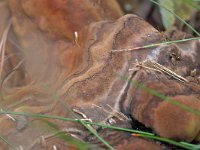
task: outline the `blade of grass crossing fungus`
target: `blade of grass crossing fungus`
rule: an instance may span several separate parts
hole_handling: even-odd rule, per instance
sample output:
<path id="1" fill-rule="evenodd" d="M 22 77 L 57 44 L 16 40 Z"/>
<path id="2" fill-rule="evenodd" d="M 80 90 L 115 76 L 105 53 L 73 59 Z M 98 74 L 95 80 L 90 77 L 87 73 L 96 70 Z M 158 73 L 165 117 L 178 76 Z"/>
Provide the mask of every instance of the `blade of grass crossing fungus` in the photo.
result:
<path id="1" fill-rule="evenodd" d="M 143 134 L 138 134 L 134 135 L 133 133 L 133 136 L 142 137 L 156 140 L 170 144 L 175 146 L 189 150 L 199 150 L 195 148 L 195 145 L 187 143 L 188 144 L 182 143 L 184 142 L 179 142 L 169 139 L 156 136 L 149 135 Z"/>
<path id="2" fill-rule="evenodd" d="M 79 122 L 89 131 L 95 136 L 97 136 L 95 137 L 110 149 L 110 150 L 114 150 L 114 148 L 107 142 L 101 137 L 100 137 L 96 131 L 90 126 L 89 126 L 83 122 L 81 120 L 75 113 L 74 115 L 74 112 L 70 110 L 67 106 L 68 105 L 65 105 L 63 101 L 61 101 L 58 95 L 48 86 L 44 86 L 52 95 L 53 99 L 60 102 L 62 105 L 63 106 L 69 111 L 71 112 L 74 117 L 79 118 L 78 120 L 77 118 L 78 122 Z"/>
<path id="3" fill-rule="evenodd" d="M 185 105 L 170 98 L 169 97 L 162 94 L 154 90 L 147 87 L 141 83 L 138 82 L 134 80 L 131 80 L 126 77 L 122 76 L 118 74 L 115 74 L 115 76 L 117 76 L 123 80 L 127 82 L 129 82 L 134 85 L 137 86 L 142 89 L 153 95 L 162 99 L 163 100 L 170 102 L 170 103 L 183 109 L 194 114 L 198 116 L 200 116 L 200 111 L 197 110 L 189 107 L 190 106 Z"/>
<path id="4" fill-rule="evenodd" d="M 66 141 L 72 145 L 74 145 L 77 149 L 82 150 L 86 150 L 90 147 L 88 143 L 78 140 L 67 134 L 65 133 L 67 133 L 65 129 L 63 130 L 61 130 L 55 123 L 48 121 L 50 120 L 44 119 L 42 119 L 40 120 L 47 124 L 50 128 L 52 128 L 51 132 L 50 133 L 51 136 L 54 136 L 65 141 Z M 39 131 L 43 130 L 44 131 L 44 129 L 41 129 L 43 128 L 37 126 L 37 127 Z M 45 138 L 46 136 L 48 139 L 48 135 L 44 136 L 46 135 L 42 136 Z M 36 126 L 31 126 L 34 127 Z"/>
<path id="5" fill-rule="evenodd" d="M 152 133 L 136 130 L 129 129 L 125 128 L 123 128 L 112 126 L 107 125 L 99 123 L 91 122 L 86 121 L 77 119 L 68 118 L 57 116 L 53 116 L 41 114 L 28 113 L 22 112 L 15 112 L 3 111 L 5 112 L 0 112 L 0 114 L 6 114 L 17 115 L 21 115 L 29 117 L 35 117 L 52 119 L 56 119 L 65 121 L 69 121 L 83 123 L 81 124 L 88 128 L 87 124 L 88 125 L 92 125 L 97 126 L 104 128 L 107 128 L 115 130 L 128 132 L 135 133 L 139 136 L 148 138 L 160 141 L 183 148 L 190 150 L 197 150 L 199 146 L 199 145 L 192 144 L 185 142 L 177 142 L 177 141 L 166 138 L 164 138 L 157 136 Z M 91 131 L 93 134 L 97 134 L 95 132 Z M 113 149 L 111 145 L 109 148 L 109 149 Z M 102 141 L 101 137 L 100 138 Z"/>
<path id="6" fill-rule="evenodd" d="M 179 43 L 193 40 L 200 40 L 200 37 L 193 37 L 195 38 L 190 38 L 178 40 L 170 41 L 163 42 L 152 44 L 147 45 L 139 47 L 131 48 L 124 49 L 120 49 L 112 50 L 112 52 L 127 52 L 141 49 L 150 48 L 157 47 L 158 46 L 171 44 L 175 43 Z"/>
<path id="7" fill-rule="evenodd" d="M 93 129 L 90 125 L 85 123 L 84 121 L 80 120 L 78 120 L 83 126 L 95 136 L 97 136 L 95 137 L 110 149 L 110 150 L 114 150 L 114 148 L 100 136 L 99 135 L 96 131 L 96 130 Z"/>

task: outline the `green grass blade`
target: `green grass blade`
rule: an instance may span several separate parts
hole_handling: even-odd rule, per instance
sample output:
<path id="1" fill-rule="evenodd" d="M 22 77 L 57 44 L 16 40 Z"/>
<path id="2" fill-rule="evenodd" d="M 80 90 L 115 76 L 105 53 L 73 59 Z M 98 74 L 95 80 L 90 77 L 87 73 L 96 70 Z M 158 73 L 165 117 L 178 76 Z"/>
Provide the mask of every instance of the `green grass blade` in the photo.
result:
<path id="1" fill-rule="evenodd" d="M 150 0 L 151 2 L 159 6 L 160 7 L 161 7 L 166 10 L 173 14 L 176 18 L 186 25 L 187 25 L 187 27 L 191 29 L 197 36 L 200 36 L 200 33 L 197 31 L 189 24 L 183 19 L 175 13 L 169 10 L 169 9 L 155 1 L 156 0 Z"/>
<path id="2" fill-rule="evenodd" d="M 96 131 L 94 131 L 94 129 L 86 124 L 83 124 L 85 123 L 80 120 L 82 119 L 75 119 L 79 122 L 89 131 L 95 136 L 97 136 L 95 137 L 110 149 L 110 150 L 114 150 L 114 148 L 107 142 L 101 137 L 100 137 Z M 54 100 L 59 101 L 62 105 L 66 109 L 70 112 L 71 112 L 71 113 L 74 117 L 79 118 L 79 116 L 75 115 L 74 112 L 73 112 L 68 108 L 66 104 L 64 104 L 64 102 L 60 100 L 60 99 L 57 95 L 50 87 L 51 86 L 44 85 L 44 88 L 48 90 L 53 98 Z"/>
<path id="3" fill-rule="evenodd" d="M 156 140 L 170 144 L 175 146 L 189 150 L 195 150 L 193 145 L 191 144 L 184 144 L 180 142 L 179 142 L 169 139 L 156 136 L 147 135 L 143 134 L 140 134 L 137 136 L 142 137 L 143 137 Z"/>
<path id="4" fill-rule="evenodd" d="M 122 49 L 117 50 L 119 49 L 113 50 L 111 51 L 113 52 L 125 52 L 137 50 L 141 49 L 150 48 L 157 47 L 158 46 L 172 44 L 176 43 L 180 43 L 189 41 L 194 40 L 200 40 L 200 37 L 196 37 L 192 38 L 188 38 L 179 40 L 169 41 L 157 43 L 147 45 L 139 47 L 132 48 Z"/>
<path id="5" fill-rule="evenodd" d="M 90 131 L 91 131 L 91 133 L 95 135 L 98 139 L 106 145 L 109 149 L 114 150 L 114 147 L 113 149 L 111 145 L 110 145 L 102 138 L 96 133 L 89 128 L 88 127 L 88 126 L 84 124 L 85 122 L 79 119 L 66 118 L 58 116 L 54 116 L 41 114 L 37 114 L 24 112 L 15 112 L 5 111 L 1 111 L 0 114 L 9 114 L 16 115 L 20 115 L 28 117 L 44 118 L 52 119 L 56 119 L 65 121 L 78 122 L 80 123 Z"/>
<path id="6" fill-rule="evenodd" d="M 57 124 L 54 123 L 46 119 L 43 118 L 39 119 L 49 127 L 45 128 L 44 128 L 40 126 L 36 125 L 36 126 L 31 123 L 28 125 L 31 127 L 38 130 L 40 132 L 48 132 L 49 134 L 49 130 L 51 135 L 63 140 L 63 141 L 67 141 L 70 144 L 74 146 L 79 150 L 88 150 L 90 146 L 85 142 L 78 140 L 67 134 L 66 133 L 66 132 L 60 129 L 57 125 Z M 51 130 L 48 129 L 51 128 Z M 40 135 L 39 137 L 41 137 Z"/>
<path id="7" fill-rule="evenodd" d="M 10 148 L 13 150 L 16 150 L 15 146 L 2 136 L 0 134 L 0 139 L 6 143 L 9 147 Z"/>
<path id="8" fill-rule="evenodd" d="M 52 116 L 40 114 L 27 113 L 23 112 L 16 112 L 2 111 L 4 112 L 0 112 L 0 114 L 20 115 L 21 115 L 29 117 L 35 117 L 53 119 L 57 119 L 67 121 L 71 121 L 76 122 L 83 123 L 84 127 L 87 124 L 97 126 L 104 128 L 113 129 L 115 130 L 128 132 L 133 133 L 139 134 L 141 136 L 148 138 L 154 139 L 160 141 L 177 146 L 183 148 L 190 150 L 195 150 L 197 149 L 199 145 L 196 145 L 185 142 L 177 142 L 177 141 L 166 138 L 158 137 L 160 136 L 155 136 L 154 134 L 147 132 L 136 130 L 129 129 L 125 128 L 116 127 L 114 126 L 110 126 L 103 124 L 93 122 L 89 122 L 77 119 L 68 118 L 57 116 Z M 112 147 L 109 148 L 112 149 Z M 95 134 L 94 132 L 93 134 Z"/>
<path id="9" fill-rule="evenodd" d="M 185 1 L 189 5 L 196 9 L 197 11 L 200 11 L 200 6 L 197 3 L 194 4 L 194 3 L 190 3 L 191 2 Z M 198 2 L 198 1 L 192 0 L 193 2 Z M 199 2 L 200 2 L 200 1 Z"/>
<path id="10" fill-rule="evenodd" d="M 150 45 L 143 46 L 143 48 L 149 48 L 158 46 L 163 45 L 173 44 L 176 43 L 180 43 L 193 40 L 200 40 L 200 37 L 196 37 L 194 38 L 190 38 L 178 40 L 170 41 L 163 42 L 154 44 L 150 44 Z"/>
<path id="11" fill-rule="evenodd" d="M 114 74 L 117 76 L 121 79 L 130 83 L 134 85 L 139 87 L 140 88 L 153 95 L 162 99 L 163 100 L 170 102 L 170 103 L 183 109 L 194 114 L 198 116 L 200 116 L 200 111 L 199 111 L 188 106 L 172 99 L 171 98 L 160 93 L 150 88 L 149 88 L 142 84 L 136 81 L 128 79 L 127 77 L 122 76 L 118 74 Z"/>
<path id="12" fill-rule="evenodd" d="M 96 135 L 96 138 L 100 141 L 105 145 L 106 145 L 108 149 L 113 150 L 114 150 L 114 148 L 100 136 L 99 135 L 92 127 L 84 122 L 85 121 L 79 120 L 79 121 L 87 130 L 88 128 L 88 132 L 89 130 L 95 137 Z"/>

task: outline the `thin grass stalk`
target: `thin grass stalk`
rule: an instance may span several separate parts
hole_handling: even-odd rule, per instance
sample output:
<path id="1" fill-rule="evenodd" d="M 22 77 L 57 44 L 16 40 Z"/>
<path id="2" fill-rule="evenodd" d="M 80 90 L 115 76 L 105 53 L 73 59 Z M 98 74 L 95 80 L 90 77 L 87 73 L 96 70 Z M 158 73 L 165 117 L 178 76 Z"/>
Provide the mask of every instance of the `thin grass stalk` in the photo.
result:
<path id="1" fill-rule="evenodd" d="M 196 37 L 194 38 L 189 38 L 178 40 L 171 41 L 163 42 L 152 44 L 147 45 L 139 47 L 132 48 L 120 49 L 112 50 L 112 52 L 127 52 L 141 49 L 150 48 L 157 47 L 158 46 L 171 44 L 175 43 L 179 43 L 193 40 L 200 40 L 200 37 Z"/>
<path id="2" fill-rule="evenodd" d="M 114 148 L 100 136 L 99 135 L 90 125 L 81 120 L 78 121 L 89 131 L 95 136 L 96 136 L 96 138 L 100 141 L 105 145 L 106 145 L 108 149 L 113 150 L 114 150 Z"/>
<path id="3" fill-rule="evenodd" d="M 188 145 L 178 142 L 175 141 L 170 139 L 158 137 L 158 136 L 147 135 L 143 134 L 138 134 L 134 135 L 133 133 L 133 136 L 142 137 L 150 139 L 152 139 L 167 143 L 171 143 L 169 144 L 182 148 L 189 150 L 196 150 L 193 145 Z"/>
<path id="4" fill-rule="evenodd" d="M 2 75 L 4 63 L 5 52 L 6 44 L 7 36 L 11 26 L 11 19 L 8 23 L 8 24 L 4 32 L 3 33 L 0 43 L 0 53 L 1 57 L 0 66 L 0 80 Z"/>
<path id="5" fill-rule="evenodd" d="M 99 123 L 84 121 L 84 120 L 68 118 L 57 116 L 53 116 L 41 114 L 28 113 L 24 112 L 19 112 L 3 111 L 4 112 L 0 112 L 0 114 L 20 115 L 28 117 L 44 118 L 51 119 L 56 119 L 65 121 L 69 121 L 87 124 L 96 126 L 104 128 L 113 129 L 115 130 L 128 132 L 133 133 L 139 134 L 143 136 L 149 137 L 149 138 L 164 142 L 169 144 L 184 148 L 190 150 L 196 150 L 193 148 L 198 147 L 198 145 L 192 144 L 185 142 L 177 142 L 177 141 L 166 138 L 159 137 L 152 133 L 136 130 L 124 128 L 113 126 L 111 126 Z"/>
<path id="6" fill-rule="evenodd" d="M 166 10 L 171 13 L 179 20 L 183 23 L 189 28 L 198 36 L 200 36 L 200 33 L 196 30 L 188 23 L 183 19 L 175 13 L 170 10 L 166 7 L 160 4 L 154 0 L 150 0 L 151 2 L 159 6 L 160 7 L 164 8 Z"/>
<path id="7" fill-rule="evenodd" d="M 139 88 L 140 88 L 153 95 L 160 98 L 160 99 L 170 102 L 170 103 L 183 109 L 194 114 L 198 116 L 200 116 L 200 111 L 199 111 L 188 106 L 177 101 L 173 100 L 173 99 L 158 92 L 154 90 L 149 88 L 142 84 L 134 80 L 131 80 L 126 77 L 122 76 L 118 74 L 114 74 L 117 76 L 121 79 L 130 83 L 138 87 Z"/>
<path id="8" fill-rule="evenodd" d="M 13 150 L 16 150 L 15 146 L 2 136 L 0 134 L 0 139 L 6 143 L 9 147 L 10 148 Z"/>

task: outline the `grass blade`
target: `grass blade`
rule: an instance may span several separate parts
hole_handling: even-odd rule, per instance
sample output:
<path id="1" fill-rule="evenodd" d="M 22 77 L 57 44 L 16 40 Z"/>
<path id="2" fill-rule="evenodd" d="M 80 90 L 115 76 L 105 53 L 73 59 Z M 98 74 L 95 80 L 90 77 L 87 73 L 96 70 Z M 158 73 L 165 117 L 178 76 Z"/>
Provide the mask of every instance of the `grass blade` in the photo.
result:
<path id="1" fill-rule="evenodd" d="M 7 140 L 2 136 L 0 134 L 0 139 L 3 141 L 8 145 L 9 145 L 10 148 L 14 150 L 16 150 L 14 145 Z"/>
<path id="2" fill-rule="evenodd" d="M 194 38 L 190 38 L 178 40 L 170 41 L 163 42 L 152 44 L 147 45 L 139 47 L 124 49 L 120 49 L 112 50 L 112 52 L 127 52 L 141 49 L 150 48 L 157 47 L 158 46 L 171 44 L 175 43 L 179 43 L 193 40 L 200 40 L 200 37 L 196 37 Z"/>
<path id="3" fill-rule="evenodd" d="M 143 134 L 135 134 L 137 135 L 133 134 L 131 135 L 141 137 L 152 139 L 163 142 L 173 145 L 178 147 L 183 148 L 189 150 L 197 150 L 195 149 L 194 149 L 194 145 L 192 144 L 184 144 L 181 142 L 179 142 L 169 139 L 156 136 L 149 135 Z"/>
<path id="4" fill-rule="evenodd" d="M 200 116 L 200 111 L 197 110 L 190 107 L 186 105 L 176 101 L 167 96 L 164 95 L 150 88 L 149 88 L 142 84 L 136 81 L 128 79 L 127 77 L 122 76 L 118 74 L 114 74 L 123 80 L 129 82 L 134 85 L 139 87 L 140 88 L 153 95 L 160 98 L 160 99 L 170 102 L 170 103 L 183 109 L 194 114 L 198 116 Z"/>
<path id="5" fill-rule="evenodd" d="M 150 0 L 151 2 L 159 6 L 160 7 L 161 7 L 171 13 L 179 20 L 183 23 L 189 28 L 198 36 L 200 36 L 200 33 L 197 31 L 189 24 L 183 19 L 175 13 L 170 10 L 164 6 L 160 4 L 154 0 Z"/>
<path id="6" fill-rule="evenodd" d="M 77 119 L 68 118 L 57 116 L 53 116 L 41 114 L 28 113 L 24 112 L 17 112 L 3 111 L 5 112 L 0 112 L 0 114 L 6 114 L 17 115 L 21 115 L 29 117 L 37 117 L 41 118 L 55 119 L 67 121 L 77 122 L 82 123 L 85 127 L 87 124 L 96 126 L 104 128 L 112 129 L 115 130 L 128 132 L 132 133 L 136 133 L 136 135 L 143 137 L 154 139 L 160 141 L 183 148 L 190 150 L 195 150 L 197 149 L 199 145 L 192 144 L 185 142 L 178 142 L 174 140 L 166 138 L 164 138 L 157 136 L 152 133 L 136 130 L 135 130 L 124 128 L 114 126 L 110 126 L 103 124 L 99 123 L 91 122 L 86 121 Z M 109 148 L 112 149 L 112 147 Z M 95 134 L 94 132 L 93 134 Z M 101 140 L 101 137 L 100 138 Z"/>
<path id="7" fill-rule="evenodd" d="M 83 121 L 81 120 L 78 121 L 81 123 L 87 130 L 88 128 L 88 132 L 89 131 L 95 136 L 97 136 L 95 137 L 110 149 L 110 150 L 114 150 L 114 148 L 100 136 L 99 135 L 96 131 L 97 130 L 95 130 L 89 125 Z"/>

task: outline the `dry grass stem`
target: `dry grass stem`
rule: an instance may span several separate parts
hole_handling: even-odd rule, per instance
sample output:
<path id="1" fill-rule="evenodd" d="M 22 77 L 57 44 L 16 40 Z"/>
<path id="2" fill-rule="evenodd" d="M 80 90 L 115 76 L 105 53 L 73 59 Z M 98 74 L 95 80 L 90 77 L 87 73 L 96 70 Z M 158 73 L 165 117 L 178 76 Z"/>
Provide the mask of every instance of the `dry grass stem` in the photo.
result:
<path id="1" fill-rule="evenodd" d="M 0 43 L 0 58 L 1 56 L 0 65 L 0 80 L 2 75 L 4 62 L 5 55 L 5 51 L 7 36 L 11 26 L 11 19 L 8 23 L 8 24 L 4 32 L 3 33 Z"/>
<path id="2" fill-rule="evenodd" d="M 107 105 L 112 111 L 116 113 L 115 115 L 118 115 L 115 117 L 118 117 L 118 119 L 123 120 L 128 120 L 128 117 L 122 113 L 113 108 L 109 105 L 107 103 Z"/>
<path id="3" fill-rule="evenodd" d="M 124 49 L 120 49 L 110 50 L 113 52 L 130 52 L 136 50 L 144 49 L 146 47 L 136 47 L 134 48 L 130 48 Z"/>
<path id="4" fill-rule="evenodd" d="M 2 79 L 1 88 L 5 82 L 6 83 L 14 74 L 17 69 L 24 63 L 24 59 L 22 59 L 13 69 L 10 73 L 6 75 L 4 79 Z"/>
<path id="5" fill-rule="evenodd" d="M 85 114 L 76 109 L 73 109 L 73 112 L 77 113 L 78 114 L 81 115 L 84 118 L 84 120 L 88 120 L 88 121 L 92 122 L 92 120 L 86 116 Z M 83 119 L 82 120 L 83 120 Z"/>
<path id="6" fill-rule="evenodd" d="M 140 62 L 136 59 L 136 63 L 134 63 L 135 67 L 131 69 L 128 70 L 130 71 L 137 70 L 138 72 L 138 69 L 135 69 L 139 67 L 140 68 L 146 69 L 154 71 L 161 73 L 162 73 L 160 70 L 149 67 L 145 66 L 144 63 Z"/>
<path id="7" fill-rule="evenodd" d="M 143 62 L 143 65 L 148 67 L 151 68 L 158 70 L 157 71 L 165 73 L 174 78 L 182 82 L 190 82 L 188 80 L 181 76 L 171 70 L 156 62 L 149 60 L 147 60 Z"/>

